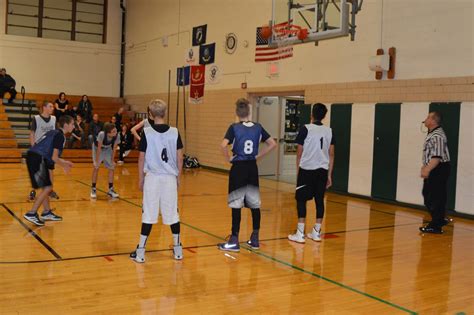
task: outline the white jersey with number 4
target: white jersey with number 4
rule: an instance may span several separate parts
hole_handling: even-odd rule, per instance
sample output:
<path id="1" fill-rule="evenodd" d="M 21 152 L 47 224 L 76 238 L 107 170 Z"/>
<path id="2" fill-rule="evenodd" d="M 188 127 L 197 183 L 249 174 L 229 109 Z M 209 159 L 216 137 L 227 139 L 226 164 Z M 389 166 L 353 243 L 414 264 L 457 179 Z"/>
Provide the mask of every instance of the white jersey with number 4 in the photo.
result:
<path id="1" fill-rule="evenodd" d="M 329 168 L 329 150 L 332 140 L 332 128 L 323 125 L 309 124 L 305 125 L 308 131 L 308 133 L 304 141 L 303 148 L 303 153 L 300 162 L 300 168 L 307 170 L 315 170 L 321 168 L 328 170 Z"/>
<path id="2" fill-rule="evenodd" d="M 178 176 L 179 172 L 177 162 L 177 151 L 178 129 L 171 126 L 166 132 L 162 133 L 155 130 L 151 127 L 145 127 L 144 130 L 147 145 L 145 155 L 144 173 L 151 173 L 157 175 L 171 175 Z"/>

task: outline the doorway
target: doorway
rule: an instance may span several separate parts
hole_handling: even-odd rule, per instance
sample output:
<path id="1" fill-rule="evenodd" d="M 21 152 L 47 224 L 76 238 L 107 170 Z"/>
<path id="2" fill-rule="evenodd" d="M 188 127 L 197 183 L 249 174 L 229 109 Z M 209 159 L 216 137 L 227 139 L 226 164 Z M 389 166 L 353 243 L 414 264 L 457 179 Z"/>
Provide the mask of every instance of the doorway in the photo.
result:
<path id="1" fill-rule="evenodd" d="M 258 95 L 251 95 L 249 98 L 253 105 L 254 121 L 260 123 L 274 139 L 277 143 L 277 148 L 259 162 L 259 175 L 267 178 L 292 183 L 296 183 L 296 151 L 297 145 L 295 141 L 298 131 L 301 126 L 310 122 L 310 105 L 305 104 L 303 93 L 274 93 L 276 94 Z"/>

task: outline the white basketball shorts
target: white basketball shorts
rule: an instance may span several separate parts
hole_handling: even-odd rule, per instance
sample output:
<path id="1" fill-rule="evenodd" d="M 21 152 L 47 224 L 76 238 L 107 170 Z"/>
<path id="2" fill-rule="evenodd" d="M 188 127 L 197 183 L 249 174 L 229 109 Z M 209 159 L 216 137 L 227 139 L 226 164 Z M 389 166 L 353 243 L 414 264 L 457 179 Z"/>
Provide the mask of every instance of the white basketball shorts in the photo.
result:
<path id="1" fill-rule="evenodd" d="M 163 225 L 171 225 L 179 222 L 179 216 L 177 206 L 178 193 L 177 192 L 177 178 L 173 175 L 159 175 L 148 173 L 145 176 L 143 190 L 143 206 L 142 223 L 154 224 L 158 222 L 158 217 L 161 213 Z"/>

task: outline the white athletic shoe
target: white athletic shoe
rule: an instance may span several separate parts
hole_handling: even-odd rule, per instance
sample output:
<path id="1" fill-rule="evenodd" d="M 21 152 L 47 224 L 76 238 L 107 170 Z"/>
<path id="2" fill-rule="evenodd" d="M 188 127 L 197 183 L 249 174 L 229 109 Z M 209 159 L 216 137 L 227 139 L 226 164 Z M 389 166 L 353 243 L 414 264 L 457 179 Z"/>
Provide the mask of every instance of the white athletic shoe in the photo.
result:
<path id="1" fill-rule="evenodd" d="M 124 163 L 124 161 L 118 161 L 117 164 L 119 165 L 123 165 Z"/>
<path id="2" fill-rule="evenodd" d="M 115 192 L 113 188 L 110 188 L 108 192 L 107 191 L 107 195 L 111 197 L 112 198 L 118 198 L 119 196 L 120 195 L 116 192 Z"/>
<path id="3" fill-rule="evenodd" d="M 181 245 L 173 246 L 173 249 L 174 259 L 178 260 L 182 260 L 183 258 L 183 251 L 182 244 L 179 244 Z"/>
<path id="4" fill-rule="evenodd" d="M 145 261 L 145 248 L 139 248 L 138 245 L 136 249 L 134 252 L 130 253 L 130 259 L 131 259 L 139 263 L 144 263 Z"/>
<path id="5" fill-rule="evenodd" d="M 92 188 L 90 194 L 90 198 L 95 199 L 97 198 L 97 195 L 96 188 Z"/>
<path id="6" fill-rule="evenodd" d="M 303 234 L 298 231 L 295 232 L 297 233 L 288 235 L 288 239 L 291 241 L 299 243 L 303 243 L 304 245 L 305 241 L 304 234 Z"/>
<path id="7" fill-rule="evenodd" d="M 310 233 L 307 234 L 307 236 L 308 238 L 314 240 L 312 241 L 320 242 L 322 240 L 320 230 L 319 232 L 315 230 L 315 228 L 313 227 Z"/>

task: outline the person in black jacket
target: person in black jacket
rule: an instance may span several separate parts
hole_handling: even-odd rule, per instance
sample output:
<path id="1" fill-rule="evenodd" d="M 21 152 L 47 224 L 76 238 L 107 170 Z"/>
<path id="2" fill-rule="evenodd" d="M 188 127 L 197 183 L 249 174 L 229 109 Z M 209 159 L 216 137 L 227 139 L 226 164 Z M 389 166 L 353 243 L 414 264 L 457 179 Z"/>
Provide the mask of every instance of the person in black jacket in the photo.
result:
<path id="1" fill-rule="evenodd" d="M 92 112 L 93 108 L 91 103 L 87 95 L 83 95 L 81 100 L 78 105 L 78 110 L 80 114 L 84 119 L 87 124 L 88 124 L 91 122 L 92 118 Z"/>
<path id="2" fill-rule="evenodd" d="M 8 100 L 8 103 L 12 103 L 16 96 L 17 92 L 15 89 L 16 83 L 16 82 L 11 76 L 6 73 L 6 69 L 1 67 L 0 72 L 0 98 L 4 99 L 3 98 L 4 94 L 9 91 L 10 97 Z"/>

